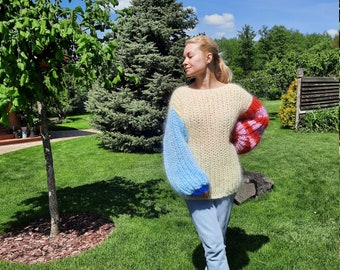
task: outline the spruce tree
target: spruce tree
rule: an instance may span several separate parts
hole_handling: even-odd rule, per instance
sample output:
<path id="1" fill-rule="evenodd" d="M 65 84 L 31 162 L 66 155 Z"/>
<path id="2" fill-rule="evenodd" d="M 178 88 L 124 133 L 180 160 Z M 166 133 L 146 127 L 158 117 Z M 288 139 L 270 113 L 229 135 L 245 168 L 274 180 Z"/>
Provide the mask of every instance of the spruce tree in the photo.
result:
<path id="1" fill-rule="evenodd" d="M 98 86 L 89 92 L 88 110 L 93 113 L 93 126 L 102 131 L 101 141 L 104 147 L 113 151 L 128 152 L 138 152 L 151 153 L 161 151 L 163 127 L 170 94 L 176 87 L 185 82 L 184 74 L 182 68 L 182 55 L 184 42 L 187 37 L 186 31 L 194 28 L 198 20 L 192 9 L 185 9 L 182 3 L 178 3 L 174 0 L 133 0 L 131 8 L 120 13 L 119 24 L 117 35 L 117 58 L 124 70 L 125 75 L 138 78 L 138 83 L 123 79 L 116 88 L 107 90 Z"/>

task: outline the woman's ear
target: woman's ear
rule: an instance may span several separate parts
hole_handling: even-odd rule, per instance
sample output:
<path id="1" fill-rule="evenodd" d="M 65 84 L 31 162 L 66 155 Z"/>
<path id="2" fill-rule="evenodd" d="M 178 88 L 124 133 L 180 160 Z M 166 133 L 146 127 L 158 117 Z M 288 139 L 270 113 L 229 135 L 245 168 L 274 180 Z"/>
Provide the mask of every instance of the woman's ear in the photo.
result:
<path id="1" fill-rule="evenodd" d="M 208 53 L 206 57 L 207 61 L 207 64 L 211 63 L 213 60 L 213 54 L 212 53 Z"/>

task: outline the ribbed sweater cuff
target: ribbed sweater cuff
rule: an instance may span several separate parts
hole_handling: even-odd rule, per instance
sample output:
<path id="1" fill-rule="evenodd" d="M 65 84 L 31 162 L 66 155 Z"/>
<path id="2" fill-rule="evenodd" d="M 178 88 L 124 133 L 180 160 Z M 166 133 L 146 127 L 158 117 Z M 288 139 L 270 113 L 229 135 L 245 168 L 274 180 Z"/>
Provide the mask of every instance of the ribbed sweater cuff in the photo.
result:
<path id="1" fill-rule="evenodd" d="M 202 195 L 202 194 L 210 189 L 210 187 L 208 183 L 207 185 L 203 185 L 200 189 L 195 190 L 191 195 L 192 196 L 198 196 Z"/>

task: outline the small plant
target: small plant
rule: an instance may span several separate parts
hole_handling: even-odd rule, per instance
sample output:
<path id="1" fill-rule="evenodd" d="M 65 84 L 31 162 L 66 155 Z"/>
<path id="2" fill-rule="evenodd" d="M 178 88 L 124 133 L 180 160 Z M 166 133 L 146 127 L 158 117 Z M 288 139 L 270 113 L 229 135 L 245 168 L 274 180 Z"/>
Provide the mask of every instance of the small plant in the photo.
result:
<path id="1" fill-rule="evenodd" d="M 314 132 L 338 132 L 339 130 L 338 124 L 339 118 L 339 107 L 334 107 L 336 108 L 321 109 L 311 112 L 307 112 L 305 116 L 300 120 L 299 125 L 298 127 L 299 131 Z"/>
<path id="2" fill-rule="evenodd" d="M 283 95 L 281 99 L 282 105 L 279 109 L 279 117 L 281 124 L 283 128 L 287 128 L 294 129 L 295 125 L 296 115 L 296 108 L 297 88 L 298 82 L 296 78 L 290 85 L 288 89 L 286 94 Z"/>

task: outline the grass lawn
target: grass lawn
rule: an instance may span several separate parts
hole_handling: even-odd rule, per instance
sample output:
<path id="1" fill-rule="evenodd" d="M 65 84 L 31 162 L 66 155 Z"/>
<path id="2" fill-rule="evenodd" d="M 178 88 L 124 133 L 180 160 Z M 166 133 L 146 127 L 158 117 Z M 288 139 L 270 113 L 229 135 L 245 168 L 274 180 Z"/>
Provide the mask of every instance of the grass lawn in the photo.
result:
<path id="1" fill-rule="evenodd" d="M 161 270 L 185 270 L 204 269 L 205 265 L 203 251 L 182 199 L 174 194 L 165 180 L 161 154 L 134 154 L 112 153 L 100 148 L 94 136 L 90 136 L 71 140 L 52 143 L 60 213 L 90 213 L 111 219 L 115 223 L 116 229 L 104 243 L 77 256 L 45 264 L 25 265 L 0 261 L 0 269 L 48 269 L 63 270 L 68 269 Z M 317 269 L 328 270 L 339 269 L 338 245 L 339 229 L 339 170 L 338 133 L 317 134 L 297 133 L 293 131 L 281 129 L 277 116 L 279 102 L 264 102 L 271 117 L 271 122 L 260 145 L 252 152 L 241 156 L 241 161 L 246 170 L 260 172 L 271 178 L 275 183 L 273 191 L 255 200 L 249 200 L 239 206 L 234 206 L 231 220 L 227 235 L 228 242 L 227 253 L 231 269 L 276 269 Z M 38 217 L 48 216 L 46 177 L 42 147 L 38 146 L 0 155 L 0 234 L 15 225 L 23 224 Z"/>
<path id="2" fill-rule="evenodd" d="M 89 129 L 91 128 L 89 124 L 89 123 L 91 119 L 91 115 L 89 114 L 84 114 L 80 115 L 68 116 L 63 120 L 63 122 L 59 124 L 54 124 L 50 126 L 50 129 L 53 130 L 58 130 L 77 129 L 81 130 L 85 129 Z M 57 120 L 57 118 L 53 119 L 49 119 L 52 120 Z"/>

